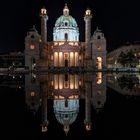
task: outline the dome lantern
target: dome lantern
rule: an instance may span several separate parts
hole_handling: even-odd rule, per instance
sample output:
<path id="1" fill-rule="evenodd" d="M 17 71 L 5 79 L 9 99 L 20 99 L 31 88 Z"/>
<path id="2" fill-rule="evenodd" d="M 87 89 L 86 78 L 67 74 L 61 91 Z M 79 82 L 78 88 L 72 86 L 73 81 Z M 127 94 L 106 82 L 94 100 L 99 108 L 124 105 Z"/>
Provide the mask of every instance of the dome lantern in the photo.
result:
<path id="1" fill-rule="evenodd" d="M 64 8 L 63 11 L 63 15 L 65 16 L 69 16 L 69 9 L 67 5 L 67 3 L 66 3 Z"/>

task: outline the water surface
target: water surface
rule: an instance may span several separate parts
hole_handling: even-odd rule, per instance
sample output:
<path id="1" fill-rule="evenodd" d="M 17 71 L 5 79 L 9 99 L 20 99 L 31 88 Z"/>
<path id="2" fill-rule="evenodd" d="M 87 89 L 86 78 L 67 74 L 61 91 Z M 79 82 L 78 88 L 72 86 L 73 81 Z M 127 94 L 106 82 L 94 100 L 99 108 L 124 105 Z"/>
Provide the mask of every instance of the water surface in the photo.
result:
<path id="1" fill-rule="evenodd" d="M 122 73 L 102 73 L 100 72 L 96 73 L 68 74 L 40 74 L 12 75 L 13 74 L 6 75 L 0 74 L 1 108 L 2 123 L 1 127 L 2 131 L 1 131 L 5 138 L 9 136 L 15 139 L 20 138 L 42 139 L 42 140 L 55 138 L 60 139 L 106 139 L 115 140 L 113 139 L 129 138 L 131 137 L 133 139 L 140 138 L 139 134 L 140 126 L 139 116 L 140 104 L 140 74 Z"/>

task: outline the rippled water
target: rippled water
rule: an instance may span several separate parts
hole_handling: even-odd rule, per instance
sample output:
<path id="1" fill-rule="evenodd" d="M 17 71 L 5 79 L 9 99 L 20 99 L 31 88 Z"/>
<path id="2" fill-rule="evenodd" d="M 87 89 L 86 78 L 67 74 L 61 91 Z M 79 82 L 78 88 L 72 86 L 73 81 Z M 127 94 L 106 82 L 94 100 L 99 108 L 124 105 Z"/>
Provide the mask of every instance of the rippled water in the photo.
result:
<path id="1" fill-rule="evenodd" d="M 0 75 L 1 107 L 1 122 L 2 134 L 4 134 L 5 138 L 9 136 L 15 139 L 20 138 L 42 139 L 42 140 L 55 138 L 60 139 L 107 139 L 116 139 L 127 138 L 132 137 L 132 139 L 140 138 L 139 134 L 140 126 L 139 116 L 140 106 L 140 74 L 122 73 L 104 73 L 98 72 L 98 73 L 64 74 L 46 74 L 40 73 L 40 74 L 12 75 L 13 74 L 6 75 L 2 74 Z"/>

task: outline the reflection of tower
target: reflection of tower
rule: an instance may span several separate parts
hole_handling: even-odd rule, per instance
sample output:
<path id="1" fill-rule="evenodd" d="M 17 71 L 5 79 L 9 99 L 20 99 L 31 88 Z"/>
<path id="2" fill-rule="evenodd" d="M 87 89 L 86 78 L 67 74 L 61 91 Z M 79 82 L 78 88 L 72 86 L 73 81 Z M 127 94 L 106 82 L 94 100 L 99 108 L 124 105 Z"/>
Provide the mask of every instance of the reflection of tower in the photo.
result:
<path id="1" fill-rule="evenodd" d="M 36 112 L 38 110 L 40 103 L 40 88 L 38 80 L 36 80 L 36 75 L 34 74 L 28 74 L 30 75 L 25 75 L 25 97 L 26 103 L 30 110 L 33 110 L 31 111 Z"/>
<path id="2" fill-rule="evenodd" d="M 92 20 L 91 10 L 87 9 L 89 10 L 86 10 L 84 19 L 85 21 L 85 49 L 86 47 L 85 52 L 85 57 L 86 59 L 90 59 L 91 57 L 91 53 L 92 49 L 90 45 L 91 31 L 91 18 Z M 87 64 L 86 65 L 87 67 Z"/>
<path id="3" fill-rule="evenodd" d="M 101 72 L 97 72 L 95 76 L 92 84 L 92 92 L 93 90 L 92 95 L 92 103 L 94 108 L 98 111 L 103 108 L 104 105 L 106 101 L 106 75 Z"/>
<path id="4" fill-rule="evenodd" d="M 91 130 L 91 101 L 92 87 L 92 81 L 88 81 L 91 79 L 88 79 L 85 83 L 85 91 L 86 89 L 85 94 L 85 121 L 84 119 L 85 126 L 87 131 Z"/>
<path id="5" fill-rule="evenodd" d="M 47 132 L 48 128 L 47 129 L 48 125 L 48 122 L 49 124 L 47 116 L 48 112 L 47 114 L 47 109 L 48 105 L 47 107 L 48 99 L 48 95 L 47 91 L 46 86 L 41 85 L 43 86 L 42 91 L 42 132 Z"/>
<path id="6" fill-rule="evenodd" d="M 91 123 L 92 125 L 91 120 L 91 102 L 92 88 L 92 76 L 88 74 L 84 75 L 87 77 L 84 77 L 85 81 L 85 122 L 84 120 L 85 126 L 87 131 L 91 130 Z"/>

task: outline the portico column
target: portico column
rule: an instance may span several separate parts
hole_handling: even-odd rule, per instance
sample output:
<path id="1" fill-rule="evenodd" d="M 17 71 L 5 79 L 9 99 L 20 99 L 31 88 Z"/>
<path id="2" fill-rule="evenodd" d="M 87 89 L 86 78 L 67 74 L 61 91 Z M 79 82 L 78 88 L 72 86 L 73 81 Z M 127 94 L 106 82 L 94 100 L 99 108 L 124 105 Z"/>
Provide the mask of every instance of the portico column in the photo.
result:
<path id="1" fill-rule="evenodd" d="M 63 61 L 63 67 L 65 67 L 65 62 L 64 51 L 63 53 L 63 57 L 62 55 Z"/>
<path id="2" fill-rule="evenodd" d="M 76 62 L 75 57 L 75 51 L 74 53 L 74 66 L 76 66 L 75 60 Z"/>
<path id="3" fill-rule="evenodd" d="M 68 67 L 70 67 L 70 52 L 67 54 L 69 54 L 69 58 Z"/>
<path id="4" fill-rule="evenodd" d="M 59 66 L 59 52 L 57 52 L 58 54 L 58 68 Z"/>

